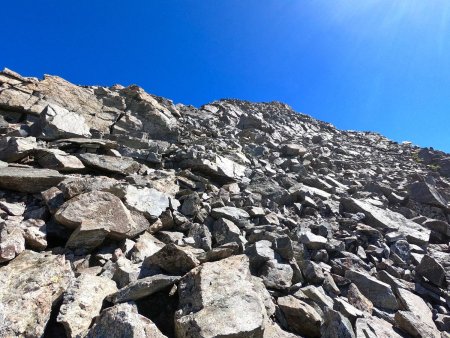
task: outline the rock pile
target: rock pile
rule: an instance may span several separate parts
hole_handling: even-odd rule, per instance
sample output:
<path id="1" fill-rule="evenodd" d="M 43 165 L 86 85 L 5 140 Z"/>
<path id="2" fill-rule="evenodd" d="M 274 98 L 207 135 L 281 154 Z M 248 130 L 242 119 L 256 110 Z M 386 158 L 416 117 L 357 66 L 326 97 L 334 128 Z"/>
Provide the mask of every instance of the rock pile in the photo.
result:
<path id="1" fill-rule="evenodd" d="M 24 77 L 5 68 L 0 75 L 0 337 L 227 337 L 232 338 L 345 337 L 450 337 L 450 155 L 430 149 L 422 149 L 407 143 L 399 144 L 375 133 L 343 131 L 295 111 L 280 102 L 256 103 L 226 99 L 195 108 L 150 95 L 137 86 L 79 87 L 53 75 L 40 79 Z"/>

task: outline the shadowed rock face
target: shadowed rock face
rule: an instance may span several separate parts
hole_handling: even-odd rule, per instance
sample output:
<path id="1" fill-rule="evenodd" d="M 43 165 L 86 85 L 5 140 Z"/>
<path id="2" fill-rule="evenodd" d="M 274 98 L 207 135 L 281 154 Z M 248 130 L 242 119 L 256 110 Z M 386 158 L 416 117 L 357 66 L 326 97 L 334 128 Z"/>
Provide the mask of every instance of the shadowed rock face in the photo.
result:
<path id="1" fill-rule="evenodd" d="M 149 94 L 137 86 L 78 86 L 56 76 L 46 75 L 43 79 L 27 78 L 6 69 L 0 74 L 0 337 L 225 337 L 229 338 L 346 337 L 440 337 L 450 326 L 450 203 L 450 154 L 405 143 L 399 144 L 373 132 L 342 131 L 298 112 L 280 102 L 258 103 L 229 99 L 220 100 L 195 108 Z"/>

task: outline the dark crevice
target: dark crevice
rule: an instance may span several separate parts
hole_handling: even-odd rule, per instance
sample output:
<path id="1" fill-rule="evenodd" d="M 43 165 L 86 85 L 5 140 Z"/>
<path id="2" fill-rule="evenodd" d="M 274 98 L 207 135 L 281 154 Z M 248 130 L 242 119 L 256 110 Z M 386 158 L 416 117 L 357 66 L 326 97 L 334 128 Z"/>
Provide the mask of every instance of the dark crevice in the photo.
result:
<path id="1" fill-rule="evenodd" d="M 60 337 L 62 338 L 67 336 L 63 325 L 62 324 L 57 322 L 57 317 L 58 315 L 63 301 L 63 297 L 62 297 L 57 301 L 52 308 L 50 318 L 47 324 L 43 335 L 42 338 L 53 338 Z"/>
<path id="2" fill-rule="evenodd" d="M 172 295 L 170 293 L 171 287 L 169 287 L 152 295 L 137 301 L 136 302 L 140 314 L 152 320 L 162 333 L 169 337 L 175 337 L 174 328 L 174 316 L 178 306 L 178 294 L 176 293 Z"/>

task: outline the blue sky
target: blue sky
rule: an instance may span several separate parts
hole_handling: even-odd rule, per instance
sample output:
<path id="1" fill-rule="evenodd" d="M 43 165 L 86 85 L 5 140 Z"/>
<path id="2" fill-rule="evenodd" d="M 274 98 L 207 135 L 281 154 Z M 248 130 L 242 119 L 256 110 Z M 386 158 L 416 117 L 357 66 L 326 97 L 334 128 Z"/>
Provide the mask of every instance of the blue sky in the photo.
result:
<path id="1" fill-rule="evenodd" d="M 41 77 L 44 73 L 59 75 L 77 84 L 138 84 L 151 93 L 196 106 L 221 98 L 230 97 L 256 101 L 284 101 L 296 110 L 333 124 L 342 129 L 377 131 L 397 141 L 408 140 L 422 146 L 429 146 L 450 152 L 450 0 L 217 0 L 99 1 L 22 0 L 18 1 L 2 1 L 2 39 L 0 55 L 0 67 L 8 67 L 24 75 Z"/>

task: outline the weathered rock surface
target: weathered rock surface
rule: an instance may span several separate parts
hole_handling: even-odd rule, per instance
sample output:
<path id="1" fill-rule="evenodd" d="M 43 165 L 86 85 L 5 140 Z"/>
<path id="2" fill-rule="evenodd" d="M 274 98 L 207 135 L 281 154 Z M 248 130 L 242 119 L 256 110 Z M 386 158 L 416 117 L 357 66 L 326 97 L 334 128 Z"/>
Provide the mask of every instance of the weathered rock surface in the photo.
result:
<path id="1" fill-rule="evenodd" d="M 136 308 L 131 304 L 123 303 L 104 310 L 96 321 L 86 337 L 89 338 L 121 338 L 125 337 L 136 338 L 165 338 L 166 336 L 161 333 L 157 327 L 152 321 L 138 313 Z"/>
<path id="2" fill-rule="evenodd" d="M 117 303 L 137 300 L 153 294 L 167 287 L 172 285 L 180 279 L 180 276 L 154 275 L 156 276 L 146 277 L 138 280 L 129 284 L 125 287 L 112 294 L 110 292 L 108 299 L 113 303 Z"/>
<path id="3" fill-rule="evenodd" d="M 30 193 L 34 193 L 43 191 L 51 187 L 55 186 L 59 183 L 64 180 L 65 177 L 54 170 L 46 169 L 20 168 L 7 167 L 5 168 L 0 168 L 0 188 L 21 192 Z"/>
<path id="4" fill-rule="evenodd" d="M 218 262 L 210 263 L 205 263 L 200 267 L 192 271 L 182 279 L 179 286 L 180 298 L 180 309 L 176 314 L 176 337 L 216 337 L 220 336 L 227 337 L 263 337 L 264 327 L 264 306 L 253 288 L 249 267 L 248 259 L 242 255 L 228 258 Z"/>
<path id="5" fill-rule="evenodd" d="M 73 276 L 72 271 L 63 256 L 35 252 L 26 250 L 6 266 L 0 267 L 0 279 L 2 283 L 0 290 L 0 337 L 42 337 L 47 323 L 50 317 L 52 308 L 68 287 Z"/>
<path id="6" fill-rule="evenodd" d="M 64 293 L 63 300 L 57 319 L 57 321 L 63 325 L 66 331 L 67 337 L 81 337 L 89 328 L 93 319 L 99 315 L 105 297 L 117 291 L 116 283 L 109 279 L 102 277 L 86 274 L 82 274 L 74 280 Z"/>
<path id="7" fill-rule="evenodd" d="M 87 221 L 99 228 L 105 229 L 103 230 L 112 237 L 124 238 L 131 229 L 134 222 L 129 211 L 123 204 L 119 198 L 112 194 L 107 192 L 95 191 L 79 195 L 65 202 L 59 209 L 55 215 L 55 219 L 60 223 L 69 228 L 73 229 L 77 228 Z"/>
<path id="8" fill-rule="evenodd" d="M 319 313 L 311 306 L 304 302 L 292 296 L 278 297 L 278 305 L 284 315 L 288 328 L 292 331 L 298 334 L 310 337 L 321 337 L 320 331 L 321 325 L 323 320 Z"/>
<path id="9" fill-rule="evenodd" d="M 6 68 L 0 75 L 0 337 L 266 337 L 398 337 L 402 336 L 447 337 L 450 329 L 450 155 L 430 148 L 420 148 L 408 142 L 398 143 L 372 132 L 344 131 L 300 113 L 280 102 L 256 103 L 232 99 L 218 100 L 197 108 L 149 94 L 137 86 L 77 86 L 56 76 L 45 75 L 42 79 L 24 77 Z"/>
<path id="10" fill-rule="evenodd" d="M 374 305 L 383 309 L 390 310 L 398 310 L 398 303 L 394 294 L 390 286 L 385 283 L 380 281 L 374 277 L 368 275 L 357 271 L 349 270 L 345 272 L 345 277 L 349 279 L 356 285 L 363 295 L 369 299 Z"/>

